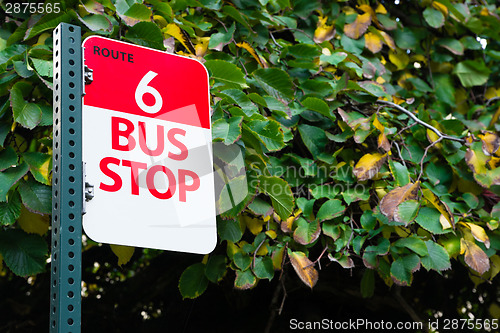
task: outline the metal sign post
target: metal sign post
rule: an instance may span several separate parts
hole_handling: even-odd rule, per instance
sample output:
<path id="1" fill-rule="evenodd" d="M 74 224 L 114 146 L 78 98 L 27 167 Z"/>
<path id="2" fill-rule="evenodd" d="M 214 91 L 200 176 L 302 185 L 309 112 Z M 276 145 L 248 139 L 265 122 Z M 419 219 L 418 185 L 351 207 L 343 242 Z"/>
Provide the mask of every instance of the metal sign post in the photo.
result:
<path id="1" fill-rule="evenodd" d="M 62 23 L 53 31 L 53 125 L 53 161 L 52 198 L 51 287 L 50 332 L 81 332 L 81 268 L 83 185 L 82 166 L 82 69 L 81 30 L 78 26 Z"/>

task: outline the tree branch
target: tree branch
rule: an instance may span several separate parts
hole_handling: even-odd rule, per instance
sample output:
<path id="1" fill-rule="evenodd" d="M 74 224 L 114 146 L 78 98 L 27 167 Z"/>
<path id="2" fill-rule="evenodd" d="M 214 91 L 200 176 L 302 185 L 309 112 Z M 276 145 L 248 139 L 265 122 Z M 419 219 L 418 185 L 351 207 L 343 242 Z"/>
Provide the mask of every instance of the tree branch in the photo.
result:
<path id="1" fill-rule="evenodd" d="M 431 125 L 421 120 L 408 110 L 392 102 L 382 100 L 378 100 L 377 102 L 383 104 L 385 104 L 397 109 L 402 112 L 406 114 L 416 122 L 425 127 L 431 130 L 437 134 L 441 139 L 446 139 L 462 143 L 466 142 L 465 141 L 464 139 L 458 138 L 444 134 L 437 129 Z"/>

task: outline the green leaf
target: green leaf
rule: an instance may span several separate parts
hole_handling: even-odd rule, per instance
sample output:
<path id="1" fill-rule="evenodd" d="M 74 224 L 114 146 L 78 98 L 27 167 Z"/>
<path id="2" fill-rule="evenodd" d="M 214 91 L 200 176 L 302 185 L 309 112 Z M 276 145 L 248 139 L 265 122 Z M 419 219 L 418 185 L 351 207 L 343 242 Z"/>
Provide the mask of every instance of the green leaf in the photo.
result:
<path id="1" fill-rule="evenodd" d="M 436 43 L 436 45 L 440 46 L 446 49 L 452 53 L 456 55 L 463 55 L 464 51 L 464 47 L 460 41 L 455 39 L 449 38 L 444 38 L 439 40 Z"/>
<path id="2" fill-rule="evenodd" d="M 134 3 L 123 14 L 125 16 L 136 19 L 142 21 L 147 21 L 151 19 L 152 14 L 151 9 L 149 9 L 146 5 L 139 3 Z"/>
<path id="3" fill-rule="evenodd" d="M 450 232 L 450 229 L 444 230 L 439 220 L 441 215 L 439 211 L 433 208 L 427 207 L 422 207 L 419 212 L 415 220 L 421 227 L 433 234 L 444 234 Z"/>
<path id="4" fill-rule="evenodd" d="M 258 197 L 256 197 L 248 206 L 248 207 L 254 214 L 264 216 L 269 216 L 272 214 L 273 210 L 272 206 L 269 203 Z"/>
<path id="5" fill-rule="evenodd" d="M 121 266 L 127 264 L 130 260 L 134 254 L 135 248 L 130 246 L 126 246 L 110 244 L 111 249 L 113 253 L 117 256 L 118 260 L 118 265 Z"/>
<path id="6" fill-rule="evenodd" d="M 271 258 L 271 257 L 266 256 L 264 257 L 257 257 L 255 260 L 255 264 L 253 270 L 253 271 L 256 277 L 260 279 L 267 279 L 271 280 L 274 276 L 274 271 L 273 262 Z"/>
<path id="7" fill-rule="evenodd" d="M 243 88 L 247 87 L 245 78 L 241 70 L 235 65 L 226 61 L 222 60 L 207 60 L 205 63 L 206 68 L 210 71 L 210 78 L 223 84 L 231 88 Z"/>
<path id="8" fill-rule="evenodd" d="M 250 130 L 269 151 L 276 151 L 281 149 L 285 146 L 284 139 L 284 135 L 280 125 L 277 121 L 270 119 L 265 120 L 253 120 L 243 125 Z"/>
<path id="9" fill-rule="evenodd" d="M 21 195 L 22 200 L 26 207 L 33 211 L 38 212 L 44 214 L 51 214 L 52 208 L 52 191 L 51 187 L 37 182 L 31 179 L 27 181 L 22 180 L 19 186 L 19 191 Z"/>
<path id="10" fill-rule="evenodd" d="M 328 105 L 324 100 L 314 97 L 308 97 L 302 101 L 302 105 L 310 110 L 315 111 L 333 120 L 336 120 L 335 116 L 332 114 Z"/>
<path id="11" fill-rule="evenodd" d="M 389 166 L 392 174 L 396 183 L 399 187 L 407 185 L 410 181 L 410 178 L 409 173 L 407 167 L 398 162 L 396 162 L 391 159 L 389 159 Z"/>
<path id="12" fill-rule="evenodd" d="M 232 220 L 223 220 L 217 219 L 217 230 L 221 241 L 225 240 L 230 241 L 234 243 L 239 241 L 241 238 L 243 233 L 242 232 L 239 221 L 231 219 Z"/>
<path id="13" fill-rule="evenodd" d="M 322 61 L 324 61 L 334 66 L 338 66 L 338 64 L 342 62 L 347 58 L 348 54 L 344 52 L 335 52 L 330 55 L 321 54 L 320 59 Z"/>
<path id="14" fill-rule="evenodd" d="M 163 39 L 163 35 L 161 31 L 158 26 L 154 23 L 150 22 L 140 22 L 129 28 L 127 33 L 125 34 L 124 38 L 135 44 L 147 47 L 156 48 L 154 49 L 164 50 Z"/>
<path id="15" fill-rule="evenodd" d="M 405 247 L 411 250 L 420 256 L 424 256 L 428 255 L 428 252 L 426 244 L 423 240 L 414 235 L 406 238 L 402 238 L 394 242 L 392 246 L 397 247 Z"/>
<path id="16" fill-rule="evenodd" d="M 318 220 L 309 222 L 305 219 L 300 216 L 296 222 L 297 226 L 293 235 L 294 240 L 300 244 L 305 245 L 311 244 L 317 240 L 320 234 L 321 228 Z"/>
<path id="17" fill-rule="evenodd" d="M 18 166 L 12 167 L 0 173 L 0 202 L 3 202 L 7 200 L 7 193 L 12 186 L 17 183 L 17 181 L 21 178 L 28 172 L 29 168 L 28 164 L 24 163 Z"/>
<path id="18" fill-rule="evenodd" d="M 395 30 L 395 41 L 397 46 L 402 49 L 414 49 L 417 47 L 418 41 L 417 37 L 413 31 L 413 30 L 407 27 L 404 28 Z"/>
<path id="19" fill-rule="evenodd" d="M 485 64 L 482 60 L 467 60 L 458 63 L 453 70 L 453 74 L 457 75 L 461 82 L 464 87 L 483 86 L 488 80 L 488 78 L 491 71 Z"/>
<path id="20" fill-rule="evenodd" d="M 436 98 L 441 101 L 451 106 L 455 106 L 455 89 L 450 75 L 446 74 L 440 74 L 438 75 L 434 75 L 434 78 L 436 90 Z"/>
<path id="21" fill-rule="evenodd" d="M 311 153 L 314 159 L 317 159 L 318 155 L 325 151 L 326 144 L 328 140 L 326 136 L 325 131 L 318 127 L 305 124 L 298 125 L 298 127 L 301 138 L 305 145 Z"/>
<path id="22" fill-rule="evenodd" d="M 419 201 L 413 200 L 408 200 L 398 205 L 394 214 L 394 219 L 395 221 L 404 223 L 405 225 L 406 226 L 412 222 L 415 218 L 417 215 L 420 205 Z"/>
<path id="23" fill-rule="evenodd" d="M 299 197 L 298 199 L 297 197 L 297 205 L 302 211 L 305 217 L 309 217 L 312 213 L 313 211 L 314 202 L 317 201 L 313 199 L 309 200 L 303 197 Z"/>
<path id="24" fill-rule="evenodd" d="M 427 245 L 428 255 L 421 258 L 422 265 L 428 270 L 432 269 L 438 272 L 450 269 L 451 265 L 449 256 L 447 252 L 443 247 L 436 243 L 431 240 L 425 241 L 426 247 Z"/>
<path id="25" fill-rule="evenodd" d="M 14 120 L 24 127 L 32 129 L 40 123 L 42 116 L 42 112 L 40 108 L 37 104 L 32 103 L 28 103 L 24 100 L 22 92 L 17 83 L 11 89 L 10 94 L 10 98 L 12 110 L 13 110 Z"/>
<path id="26" fill-rule="evenodd" d="M 112 22 L 105 17 L 107 16 L 101 15 L 90 15 L 83 17 L 81 20 L 90 30 L 95 31 L 104 31 L 111 32 L 113 28 Z"/>
<path id="27" fill-rule="evenodd" d="M 222 255 L 211 255 L 208 260 L 206 264 L 205 270 L 205 274 L 209 281 L 215 283 L 221 281 L 224 276 L 226 272 L 226 257 Z"/>
<path id="28" fill-rule="evenodd" d="M 331 199 L 335 199 L 338 194 L 339 194 L 340 190 L 338 186 L 325 185 L 315 186 L 314 188 L 311 192 L 312 196 L 316 199 L 326 198 Z"/>
<path id="29" fill-rule="evenodd" d="M 413 277 L 412 273 L 420 268 L 420 258 L 416 254 L 412 254 L 404 257 L 399 258 L 392 263 L 390 271 L 393 281 L 397 284 L 403 286 L 407 286 L 411 285 Z"/>
<path id="30" fill-rule="evenodd" d="M 237 270 L 236 273 L 236 278 L 234 284 L 235 288 L 241 290 L 246 290 L 251 288 L 255 286 L 257 282 L 257 280 L 255 276 L 250 269 L 249 269 L 245 271 Z"/>
<path id="31" fill-rule="evenodd" d="M 21 202 L 19 194 L 15 192 L 9 196 L 9 200 L 6 202 L 0 202 L 0 225 L 9 225 L 14 224 L 19 217 L 21 212 Z"/>
<path id="32" fill-rule="evenodd" d="M 431 7 L 429 7 L 424 10 L 423 14 L 424 18 L 429 25 L 434 28 L 439 28 L 443 26 L 445 21 L 445 17 L 444 16 L 440 11 L 435 9 Z"/>
<path id="33" fill-rule="evenodd" d="M 14 57 L 20 55 L 26 51 L 26 46 L 24 45 L 18 44 L 14 44 L 0 51 L 0 65 L 2 65 L 6 63 Z"/>
<path id="34" fill-rule="evenodd" d="M 210 36 L 210 40 L 208 45 L 209 49 L 214 49 L 221 48 L 226 45 L 229 44 L 233 36 L 236 27 L 234 23 L 233 23 L 231 27 L 229 28 L 227 32 L 219 32 L 215 33 Z"/>
<path id="35" fill-rule="evenodd" d="M 220 139 L 226 144 L 231 144 L 237 141 L 241 136 L 241 124 L 244 117 L 232 117 L 227 120 L 223 118 L 219 119 L 212 124 L 212 138 L 215 140 Z"/>
<path id="36" fill-rule="evenodd" d="M 49 175 L 51 171 L 52 167 L 52 157 L 51 155 L 39 152 L 27 152 L 22 155 L 23 159 L 27 162 L 30 167 L 30 171 L 36 180 L 46 185 L 51 185 L 51 181 Z"/>
<path id="37" fill-rule="evenodd" d="M 322 223 L 322 228 L 323 234 L 329 237 L 336 241 L 341 235 L 342 230 L 339 224 L 334 222 L 335 221 L 326 221 Z"/>
<path id="38" fill-rule="evenodd" d="M 260 176 L 259 178 L 260 182 L 259 186 L 262 192 L 268 195 L 271 199 L 272 205 L 275 211 L 280 217 L 282 220 L 286 220 L 292 213 L 295 206 L 294 202 L 294 198 L 290 187 L 288 183 L 284 180 L 278 177 L 272 176 L 274 177 Z"/>
<path id="39" fill-rule="evenodd" d="M 349 205 L 353 202 L 356 202 L 362 200 L 368 200 L 370 196 L 369 189 L 368 187 L 362 186 L 361 185 L 361 190 L 357 187 L 350 187 L 343 192 L 342 193 L 343 198 L 345 202 Z"/>
<path id="40" fill-rule="evenodd" d="M 46 60 L 38 59 L 34 58 L 30 58 L 34 68 L 35 68 L 36 72 L 41 76 L 52 77 L 53 75 L 53 64 L 51 59 L 50 61 Z"/>
<path id="41" fill-rule="evenodd" d="M 17 165 L 18 157 L 15 151 L 12 147 L 9 146 L 0 152 L 0 171 L 2 171 L 8 168 L 13 167 Z"/>
<path id="42" fill-rule="evenodd" d="M 369 298 L 373 296 L 374 295 L 375 285 L 375 277 L 374 270 L 370 269 L 366 269 L 363 275 L 361 280 L 360 287 L 361 294 L 363 298 Z"/>
<path id="43" fill-rule="evenodd" d="M 317 219 L 320 221 L 329 220 L 341 215 L 345 211 L 345 207 L 340 200 L 336 199 L 331 199 L 327 201 L 319 208 L 319 210 L 317 214 Z"/>
<path id="44" fill-rule="evenodd" d="M 247 96 L 244 92 L 238 89 L 228 89 L 221 92 L 220 94 L 226 96 L 231 102 L 236 104 L 241 107 L 245 114 L 249 117 L 258 112 L 258 108 Z"/>
<path id="45" fill-rule="evenodd" d="M 243 271 L 248 269 L 252 263 L 252 259 L 248 254 L 240 252 L 238 252 L 234 254 L 233 259 L 234 263 L 239 269 L 243 270 Z"/>
<path id="46" fill-rule="evenodd" d="M 373 216 L 373 212 L 370 210 L 364 211 L 360 219 L 361 224 L 364 229 L 369 230 L 373 230 L 377 224 L 377 220 L 375 216 Z"/>
<path id="47" fill-rule="evenodd" d="M 282 70 L 275 68 L 268 68 L 264 69 L 259 69 L 253 72 L 253 75 L 261 87 L 270 95 L 282 101 L 289 102 L 294 96 L 293 85 L 291 80 L 287 73 Z"/>
<path id="48" fill-rule="evenodd" d="M 34 73 L 32 70 L 28 69 L 25 62 L 21 61 L 14 61 L 13 63 L 15 71 L 19 74 L 18 75 L 24 78 L 26 78 L 31 77 Z"/>
<path id="49" fill-rule="evenodd" d="M 45 31 L 54 29 L 62 22 L 71 23 L 71 16 L 67 13 L 61 12 L 59 13 L 52 13 L 44 15 L 35 25 L 26 32 L 24 40 L 27 40 Z"/>
<path id="50" fill-rule="evenodd" d="M 208 280 L 205 275 L 205 265 L 202 263 L 197 263 L 188 267 L 182 274 L 180 278 L 178 287 L 183 299 L 188 298 L 193 299 L 198 297 L 203 294 L 206 289 L 208 285 Z"/>
<path id="51" fill-rule="evenodd" d="M 45 270 L 46 260 L 48 248 L 46 243 L 43 238 L 38 235 L 28 234 L 20 230 L 13 229 L 2 231 L 0 228 L 0 252 L 6 265 L 11 269 L 13 273 L 19 276 L 25 276 L 32 275 L 43 272 Z"/>

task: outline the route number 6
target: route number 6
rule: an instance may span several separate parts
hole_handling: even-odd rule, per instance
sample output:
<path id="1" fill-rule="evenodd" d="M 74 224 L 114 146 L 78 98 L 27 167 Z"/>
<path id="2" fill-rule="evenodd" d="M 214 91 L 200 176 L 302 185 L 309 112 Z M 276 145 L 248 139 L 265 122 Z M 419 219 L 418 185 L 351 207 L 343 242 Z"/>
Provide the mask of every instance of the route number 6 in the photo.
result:
<path id="1" fill-rule="evenodd" d="M 154 88 L 148 85 L 158 74 L 150 70 L 141 80 L 138 85 L 135 92 L 135 100 L 137 104 L 141 109 L 143 111 L 147 113 L 152 114 L 156 113 L 161 110 L 163 105 L 163 101 L 161 96 L 159 92 Z M 146 105 L 143 100 L 143 96 L 147 93 L 151 94 L 155 98 L 155 103 L 151 106 Z"/>

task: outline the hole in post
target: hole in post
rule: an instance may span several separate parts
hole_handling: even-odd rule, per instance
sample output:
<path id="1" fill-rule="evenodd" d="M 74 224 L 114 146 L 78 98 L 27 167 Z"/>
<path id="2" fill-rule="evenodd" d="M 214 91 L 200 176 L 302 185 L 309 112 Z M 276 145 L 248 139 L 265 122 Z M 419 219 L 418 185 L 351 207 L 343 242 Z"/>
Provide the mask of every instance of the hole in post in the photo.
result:
<path id="1" fill-rule="evenodd" d="M 73 252 L 69 252 L 68 254 L 69 258 L 73 258 L 74 257 L 74 253 Z"/>
<path id="2" fill-rule="evenodd" d="M 69 217 L 72 221 L 73 220 L 75 216 L 73 216 L 75 215 L 71 213 L 70 215 L 69 213 Z"/>
<path id="3" fill-rule="evenodd" d="M 76 167 L 72 164 L 70 164 L 69 167 L 70 170 L 74 170 L 75 168 Z"/>
<path id="4" fill-rule="evenodd" d="M 74 134 L 75 132 L 76 131 L 72 128 L 70 128 L 69 131 L 70 134 Z"/>
<path id="5" fill-rule="evenodd" d="M 70 207 L 74 207 L 74 201 L 69 201 L 69 203 L 68 203 Z"/>
<path id="6" fill-rule="evenodd" d="M 74 54 L 75 52 L 76 51 L 72 48 L 70 48 L 69 51 L 70 54 Z"/>
<path id="7" fill-rule="evenodd" d="M 72 232 L 70 233 L 74 232 L 74 228 L 75 227 L 71 226 L 68 228 L 69 232 Z"/>
<path id="8" fill-rule="evenodd" d="M 69 31 L 72 32 L 74 31 L 74 28 L 73 27 L 69 27 Z"/>
<path id="9" fill-rule="evenodd" d="M 68 243 L 71 245 L 74 245 L 74 239 L 69 239 Z"/>
<path id="10" fill-rule="evenodd" d="M 74 117 L 70 117 L 69 120 L 72 124 L 73 123 L 75 122 L 75 118 Z"/>
<path id="11" fill-rule="evenodd" d="M 69 318 L 67 321 L 69 325 L 73 325 L 73 319 Z"/>
<path id="12" fill-rule="evenodd" d="M 70 189 L 69 192 L 72 196 L 75 192 L 74 189 Z"/>
<path id="13" fill-rule="evenodd" d="M 69 39 L 70 43 L 74 43 L 75 41 L 73 37 L 70 37 Z"/>
<path id="14" fill-rule="evenodd" d="M 74 310 L 74 309 L 73 305 L 68 305 L 68 309 L 70 312 Z"/>
<path id="15" fill-rule="evenodd" d="M 74 94 L 70 94 L 69 97 L 69 98 L 73 100 L 74 98 L 75 100 L 75 95 Z"/>
<path id="16" fill-rule="evenodd" d="M 74 105 L 70 105 L 69 107 L 70 111 L 74 111 L 75 109 Z"/>
<path id="17" fill-rule="evenodd" d="M 70 146 L 74 146 L 75 144 L 76 143 L 72 140 L 70 140 L 69 143 Z"/>
<path id="18" fill-rule="evenodd" d="M 75 75 L 76 74 L 72 71 L 70 71 L 69 74 L 71 77 L 74 77 Z"/>
<path id="19" fill-rule="evenodd" d="M 70 176 L 69 179 L 69 181 L 73 183 L 75 180 L 76 179 L 72 176 Z"/>
<path id="20" fill-rule="evenodd" d="M 74 293 L 71 291 L 68 292 L 68 297 L 73 298 L 74 297 Z"/>
<path id="21" fill-rule="evenodd" d="M 72 82 L 70 82 L 69 85 L 70 88 L 74 88 L 75 86 L 76 85 Z"/>
<path id="22" fill-rule="evenodd" d="M 74 60 L 70 59 L 69 62 L 70 65 L 74 65 Z"/>
<path id="23" fill-rule="evenodd" d="M 73 265 L 69 265 L 68 267 L 69 271 L 74 271 L 74 266 Z"/>
<path id="24" fill-rule="evenodd" d="M 70 152 L 69 155 L 70 158 L 74 158 L 75 156 L 76 155 L 72 152 Z"/>

